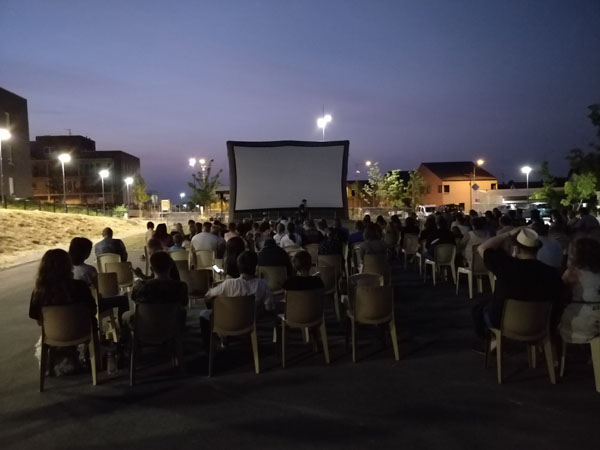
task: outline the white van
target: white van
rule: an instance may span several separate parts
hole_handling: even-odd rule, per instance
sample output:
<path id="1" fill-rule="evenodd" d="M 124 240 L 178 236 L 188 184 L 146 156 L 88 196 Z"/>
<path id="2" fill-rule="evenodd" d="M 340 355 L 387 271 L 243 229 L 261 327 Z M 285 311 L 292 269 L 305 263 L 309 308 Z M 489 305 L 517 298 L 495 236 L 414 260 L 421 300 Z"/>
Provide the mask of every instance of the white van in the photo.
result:
<path id="1" fill-rule="evenodd" d="M 435 205 L 420 205 L 418 206 L 417 206 L 415 211 L 417 215 L 418 218 L 426 217 L 436 212 L 437 206 Z"/>

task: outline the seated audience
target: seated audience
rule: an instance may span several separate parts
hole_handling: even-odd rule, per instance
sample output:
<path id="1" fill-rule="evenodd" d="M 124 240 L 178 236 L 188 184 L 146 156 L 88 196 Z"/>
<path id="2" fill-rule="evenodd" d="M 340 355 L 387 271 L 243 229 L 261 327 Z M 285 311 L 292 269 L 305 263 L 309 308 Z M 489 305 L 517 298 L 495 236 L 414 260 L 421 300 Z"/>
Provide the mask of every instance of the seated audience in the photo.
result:
<path id="1" fill-rule="evenodd" d="M 449 227 L 448 223 L 443 216 L 437 216 L 436 223 L 437 221 L 437 227 L 434 231 L 430 233 L 428 238 L 426 242 L 427 258 L 433 258 L 434 256 L 435 247 L 442 244 L 456 244 L 455 238 Z"/>
<path id="2" fill-rule="evenodd" d="M 190 219 L 189 221 L 188 219 L 188 225 L 189 235 L 188 233 L 185 237 L 186 239 L 191 241 L 191 240 L 196 233 L 196 224 L 194 220 Z"/>
<path id="3" fill-rule="evenodd" d="M 322 233 L 318 230 L 313 219 L 308 219 L 304 221 L 305 227 L 305 240 L 303 241 L 305 245 L 312 244 L 319 244 L 324 237 Z"/>
<path id="4" fill-rule="evenodd" d="M 258 266 L 280 266 L 285 267 L 289 276 L 293 274 L 293 268 L 288 254 L 282 247 L 277 246 L 273 238 L 267 238 L 262 249 L 258 254 L 257 260 Z"/>
<path id="5" fill-rule="evenodd" d="M 350 234 L 348 229 L 343 226 L 341 219 L 337 218 L 334 221 L 334 228 L 338 230 L 338 234 L 340 238 L 343 242 L 348 242 L 349 236 Z"/>
<path id="6" fill-rule="evenodd" d="M 228 232 L 224 234 L 224 238 L 226 242 L 231 238 L 239 235 L 237 231 L 237 227 L 236 223 L 232 222 L 231 222 L 228 227 Z"/>
<path id="7" fill-rule="evenodd" d="M 582 344 L 590 342 L 594 338 L 600 336 L 600 243 L 595 239 L 583 237 L 578 239 L 571 244 L 569 264 L 563 276 L 563 280 L 566 284 L 571 295 L 571 301 L 566 307 L 562 315 L 559 327 L 560 334 L 565 342 Z"/>
<path id="8" fill-rule="evenodd" d="M 369 222 L 366 226 L 364 231 L 363 236 L 364 241 L 360 245 L 360 256 L 361 260 L 364 260 L 364 254 L 383 255 L 387 255 L 387 249 L 385 244 L 381 238 L 380 230 L 377 225 Z"/>
<path id="9" fill-rule="evenodd" d="M 177 233 L 172 236 L 173 241 L 173 245 L 169 248 L 170 251 L 179 250 L 185 250 L 184 246 L 183 245 L 184 238 L 182 234 L 178 233 Z"/>
<path id="10" fill-rule="evenodd" d="M 303 250 L 295 254 L 293 258 L 293 264 L 297 274 L 288 278 L 284 284 L 283 288 L 286 290 L 308 290 L 324 288 L 324 284 L 322 280 L 319 276 L 311 276 L 310 271 L 312 263 L 311 256 L 309 252 Z"/>
<path id="11" fill-rule="evenodd" d="M 318 255 L 343 255 L 343 243 L 339 235 L 338 229 L 334 228 L 329 228 L 324 239 L 320 242 L 319 246 Z"/>
<path id="12" fill-rule="evenodd" d="M 537 257 L 538 260 L 558 270 L 562 268 L 564 256 L 563 249 L 560 243 L 555 239 L 549 236 L 549 226 L 542 223 L 535 223 L 531 228 L 538 233 L 539 238 L 542 245 L 538 252 Z"/>
<path id="13" fill-rule="evenodd" d="M 318 221 L 317 226 L 318 231 L 322 234 L 323 237 L 326 236 L 328 228 L 327 220 L 323 218 Z"/>
<path id="14" fill-rule="evenodd" d="M 361 222 L 360 220 L 355 222 L 355 232 L 349 235 L 348 242 L 349 245 L 351 246 L 358 243 L 363 242 L 364 225 L 362 221 Z"/>
<path id="15" fill-rule="evenodd" d="M 139 280 L 135 282 L 131 293 L 131 299 L 137 303 L 176 303 L 181 305 L 181 310 L 182 326 L 185 322 L 186 308 L 188 301 L 188 291 L 186 283 L 176 280 L 171 277 L 172 271 L 175 264 L 169 255 L 166 252 L 160 251 L 153 254 L 150 258 L 150 264 L 155 278 L 143 280 Z M 123 322 L 132 327 L 135 311 L 127 311 L 122 316 Z"/>
<path id="16" fill-rule="evenodd" d="M 85 260 L 90 256 L 93 245 L 89 239 L 81 237 L 72 238 L 68 251 L 73 267 L 73 279 L 83 281 L 89 286 L 96 286 L 98 277 L 97 270 L 94 266 L 85 264 Z"/>
<path id="17" fill-rule="evenodd" d="M 103 239 L 95 245 L 94 249 L 96 257 L 103 254 L 110 253 L 119 254 L 122 262 L 128 261 L 127 260 L 128 255 L 124 243 L 119 239 L 113 239 L 113 230 L 107 227 L 103 229 L 102 233 Z"/>
<path id="18" fill-rule="evenodd" d="M 266 221 L 264 221 L 259 224 L 259 234 L 255 235 L 254 244 L 256 251 L 261 251 L 265 244 L 266 240 L 271 238 L 271 229 L 269 223 Z"/>
<path id="19" fill-rule="evenodd" d="M 232 278 L 236 278 L 240 276 L 239 270 L 237 266 L 237 258 L 240 254 L 246 250 L 245 241 L 239 236 L 232 236 L 226 243 L 226 248 L 224 258 L 224 269 L 226 275 Z"/>
<path id="20" fill-rule="evenodd" d="M 273 237 L 277 245 L 280 245 L 282 239 L 285 235 L 286 227 L 284 224 L 280 223 L 278 224 L 277 225 L 277 232 Z"/>
<path id="21" fill-rule="evenodd" d="M 166 250 L 173 246 L 173 240 L 171 236 L 167 232 L 167 228 L 166 224 L 162 223 L 157 225 L 156 229 L 152 238 L 160 242 L 162 247 Z"/>
<path id="22" fill-rule="evenodd" d="M 580 219 L 572 226 L 573 230 L 578 231 L 588 232 L 596 229 L 600 227 L 598 220 L 594 216 L 590 215 L 588 210 L 586 207 L 580 207 L 579 212 Z"/>
<path id="23" fill-rule="evenodd" d="M 201 230 L 196 233 L 193 237 L 191 241 L 191 252 L 202 250 L 217 251 L 217 247 L 219 240 L 217 236 L 211 232 L 212 226 L 211 222 L 205 222 L 202 226 Z M 197 229 L 201 222 L 196 223 Z"/>
<path id="24" fill-rule="evenodd" d="M 287 233 L 281 237 L 279 245 L 283 248 L 290 247 L 298 247 L 302 245 L 302 240 L 300 235 L 295 232 L 295 224 L 290 220 L 287 225 Z"/>
<path id="25" fill-rule="evenodd" d="M 513 220 L 507 215 L 503 215 L 499 220 L 499 227 L 496 233 L 497 235 L 501 234 L 508 233 L 514 229 L 513 222 Z"/>
<path id="26" fill-rule="evenodd" d="M 158 240 L 154 239 L 150 239 L 146 245 L 149 259 L 153 255 L 160 252 L 166 252 Z M 148 280 L 154 278 L 153 268 L 150 266 L 151 275 L 145 275 L 141 269 L 137 268 L 133 269 L 134 274 L 139 278 L 143 280 Z M 172 264 L 170 275 L 171 279 L 179 281 L 180 277 L 179 272 L 175 263 Z M 171 258 L 168 254 L 167 255 Z"/>
<path id="27" fill-rule="evenodd" d="M 504 302 L 508 299 L 537 302 L 550 302 L 556 307 L 562 299 L 563 287 L 559 272 L 536 259 L 541 243 L 537 234 L 532 228 L 522 227 L 514 230 L 510 233 L 505 233 L 489 239 L 478 247 L 478 251 L 483 258 L 487 269 L 491 271 L 497 278 L 492 300 L 483 302 L 473 308 L 473 316 L 476 333 L 483 339 L 488 327 L 500 328 Z M 513 258 L 503 250 L 505 241 L 513 238 Z"/>
<path id="28" fill-rule="evenodd" d="M 472 246 L 482 243 L 489 238 L 489 233 L 485 229 L 485 219 L 478 217 L 472 220 L 473 229 L 463 236 L 460 246 L 467 261 L 468 266 L 472 266 Z"/>
<path id="29" fill-rule="evenodd" d="M 151 239 L 154 233 L 154 224 L 152 221 L 148 221 L 150 222 L 147 222 L 147 230 L 145 236 L 145 240 L 146 242 Z"/>
<path id="30" fill-rule="evenodd" d="M 237 261 L 240 277 L 236 278 L 230 278 L 225 280 L 209 290 L 206 295 L 206 300 L 210 300 L 218 296 L 233 297 L 254 295 L 257 306 L 264 306 L 265 310 L 269 311 L 274 309 L 274 306 L 272 294 L 265 280 L 256 277 L 257 257 L 256 253 L 249 251 L 245 251 L 238 256 Z"/>

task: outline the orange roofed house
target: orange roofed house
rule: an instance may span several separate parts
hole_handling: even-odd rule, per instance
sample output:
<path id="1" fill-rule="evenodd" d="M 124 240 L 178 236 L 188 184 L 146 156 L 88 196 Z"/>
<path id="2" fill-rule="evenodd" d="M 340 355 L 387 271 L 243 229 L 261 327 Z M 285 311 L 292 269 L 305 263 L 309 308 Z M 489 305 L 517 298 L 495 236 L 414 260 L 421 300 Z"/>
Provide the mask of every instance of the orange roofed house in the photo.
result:
<path id="1" fill-rule="evenodd" d="M 473 209 L 478 210 L 479 193 L 497 189 L 498 182 L 495 176 L 473 162 L 467 161 L 465 162 L 444 162 L 422 163 L 417 170 L 424 179 L 426 187 L 425 194 L 422 201 L 423 205 L 442 205 L 455 204 L 465 210 Z"/>

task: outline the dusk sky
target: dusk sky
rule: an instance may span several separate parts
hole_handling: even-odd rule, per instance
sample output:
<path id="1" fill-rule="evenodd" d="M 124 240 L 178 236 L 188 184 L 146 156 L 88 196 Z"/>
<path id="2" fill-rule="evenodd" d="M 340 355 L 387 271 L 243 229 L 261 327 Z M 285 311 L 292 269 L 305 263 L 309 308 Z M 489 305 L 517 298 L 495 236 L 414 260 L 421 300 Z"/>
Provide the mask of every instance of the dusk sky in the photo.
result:
<path id="1" fill-rule="evenodd" d="M 52 1 L 0 0 L 0 86 L 28 99 L 31 139 L 44 134 L 81 134 L 96 140 L 98 150 L 119 149 L 140 157 L 148 187 L 171 199 L 185 187 L 191 172 L 188 157 L 214 158 L 216 167 L 224 169 L 224 183 L 228 183 L 226 140 L 321 140 L 316 121 L 324 106 L 333 117 L 325 138 L 350 140 L 349 176 L 367 160 L 378 161 L 384 170 L 416 168 L 420 162 L 485 159 L 485 167 L 503 181 L 523 178 L 518 169 L 526 163 L 536 167 L 546 158 L 557 175 L 567 174 L 566 151 L 576 146 L 584 147 L 595 138 L 585 107 L 600 100 L 600 0 L 476 1 L 445 0 L 399 1 L 284 1 Z"/>

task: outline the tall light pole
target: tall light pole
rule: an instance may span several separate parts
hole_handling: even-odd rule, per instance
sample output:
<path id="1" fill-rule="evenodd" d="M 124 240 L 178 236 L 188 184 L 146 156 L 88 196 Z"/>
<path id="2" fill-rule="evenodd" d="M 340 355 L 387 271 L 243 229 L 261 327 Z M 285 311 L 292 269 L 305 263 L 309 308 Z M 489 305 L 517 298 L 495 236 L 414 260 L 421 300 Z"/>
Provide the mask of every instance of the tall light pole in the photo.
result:
<path id="1" fill-rule="evenodd" d="M 66 214 L 68 211 L 66 197 L 66 186 L 65 167 L 65 163 L 69 163 L 71 160 L 71 156 L 67 153 L 63 153 L 58 156 L 58 158 L 61 163 L 62 168 L 63 188 L 63 200 L 65 211 Z"/>
<path id="2" fill-rule="evenodd" d="M 103 214 L 105 214 L 105 198 L 104 183 L 104 179 L 108 177 L 110 173 L 107 169 L 99 170 L 99 174 L 101 178 L 102 190 L 102 198 L 103 210 Z"/>
<path id="3" fill-rule="evenodd" d="M 322 129 L 322 141 L 326 140 L 325 139 L 325 129 L 328 123 L 332 122 L 332 116 L 329 114 L 324 114 L 323 116 L 318 118 L 317 121 L 317 126 Z"/>
<path id="4" fill-rule="evenodd" d="M 7 140 L 11 138 L 11 134 L 9 130 L 4 128 L 0 128 L 0 193 L 3 207 L 5 208 L 7 207 L 4 189 L 4 178 L 3 167 L 2 146 L 2 141 Z"/>
<path id="5" fill-rule="evenodd" d="M 526 175 L 526 189 L 529 189 L 529 175 L 533 169 L 529 166 L 524 166 L 521 168 L 521 172 Z"/>
<path id="6" fill-rule="evenodd" d="M 128 209 L 131 203 L 130 198 L 130 185 L 132 185 L 134 180 L 133 179 L 132 177 L 128 177 L 124 179 L 125 185 L 126 183 L 127 195 L 127 207 Z"/>
<path id="7" fill-rule="evenodd" d="M 186 193 L 182 192 L 178 195 L 180 195 L 181 208 L 183 208 L 183 200 L 185 196 L 185 194 Z"/>
<path id="8" fill-rule="evenodd" d="M 476 160 L 476 161 L 473 165 L 473 171 L 471 181 L 469 185 L 470 201 L 470 209 L 473 210 L 473 185 L 475 184 L 476 176 L 476 169 L 478 166 L 482 166 L 485 162 L 482 158 Z"/>

